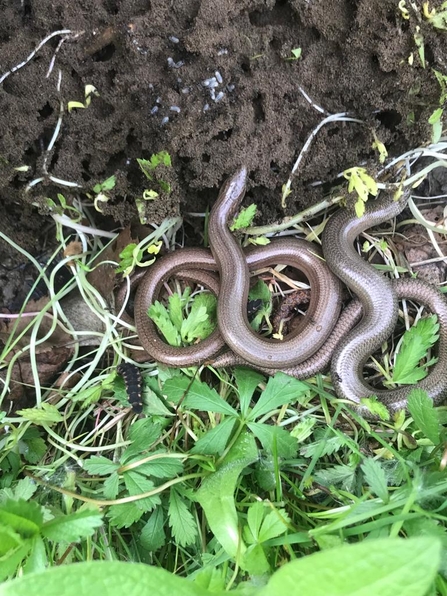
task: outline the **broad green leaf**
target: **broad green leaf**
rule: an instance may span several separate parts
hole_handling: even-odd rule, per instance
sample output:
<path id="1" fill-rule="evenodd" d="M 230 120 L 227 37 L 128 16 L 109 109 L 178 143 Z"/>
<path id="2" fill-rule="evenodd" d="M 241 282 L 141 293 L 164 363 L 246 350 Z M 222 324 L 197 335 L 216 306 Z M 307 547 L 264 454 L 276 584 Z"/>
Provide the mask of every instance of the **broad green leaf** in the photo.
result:
<path id="1" fill-rule="evenodd" d="M 208 314 L 204 306 L 198 306 L 190 311 L 189 315 L 183 322 L 181 328 L 181 337 L 184 342 L 188 344 L 192 343 L 196 339 L 198 338 L 197 329 L 199 327 L 208 319 Z"/>
<path id="2" fill-rule="evenodd" d="M 50 425 L 56 423 L 64 421 L 64 417 L 54 405 L 47 403 L 42 403 L 40 408 L 28 408 L 16 411 L 18 412 L 15 413 L 36 424 L 46 424 Z"/>
<path id="3" fill-rule="evenodd" d="M 325 486 L 329 487 L 333 484 L 337 486 L 341 486 L 344 490 L 351 490 L 355 479 L 355 469 L 356 468 L 341 464 L 342 465 L 336 465 L 325 470 L 320 470 L 314 474 L 317 481 Z"/>
<path id="4" fill-rule="evenodd" d="M 162 508 L 158 506 L 151 514 L 148 521 L 143 528 L 141 532 L 140 539 L 142 546 L 149 551 L 154 551 L 160 548 L 165 544 L 166 536 L 164 528 L 165 522 L 164 513 Z"/>
<path id="5" fill-rule="evenodd" d="M 126 449 L 121 458 L 121 464 L 124 464 L 136 455 L 140 455 L 150 450 L 153 443 L 158 440 L 163 430 L 161 424 L 156 424 L 149 418 L 145 418 L 137 421 L 130 427 L 129 437 L 132 442 L 132 444 Z"/>
<path id="6" fill-rule="evenodd" d="M 182 546 L 188 546 L 194 543 L 197 536 L 197 527 L 193 516 L 189 510 L 185 502 L 175 489 L 171 489 L 169 499 L 169 509 L 168 513 L 169 517 L 169 524 L 176 542 Z"/>
<path id="7" fill-rule="evenodd" d="M 301 558 L 285 565 L 276 572 L 265 587 L 259 591 L 259 596 L 277 596 L 281 594 L 304 594 L 308 596 L 394 596 L 401 594 L 407 596 L 424 596 L 434 580 L 440 562 L 440 542 L 433 538 L 397 539 L 388 538 L 379 540 L 370 540 L 359 543 L 330 549 Z"/>
<path id="8" fill-rule="evenodd" d="M 22 499 L 16 500 L 9 499 L 0 505 L 0 525 L 9 527 L 20 535 L 24 539 L 32 538 L 39 533 L 43 520 L 42 508 L 34 501 L 26 501 Z"/>
<path id="9" fill-rule="evenodd" d="M 251 434 L 245 432 L 238 439 L 226 456 L 217 470 L 205 479 L 197 492 L 196 498 L 204 510 L 210 529 L 225 550 L 231 557 L 235 557 L 238 553 L 242 555 L 246 548 L 241 540 L 237 513 L 235 503 L 235 492 L 239 477 L 243 470 L 257 459 L 258 454 L 255 442 Z"/>
<path id="10" fill-rule="evenodd" d="M 175 291 L 169 298 L 168 302 L 169 304 L 169 316 L 170 320 L 173 324 L 178 332 L 180 332 L 182 325 L 183 321 L 182 304 L 182 299 L 180 295 Z"/>
<path id="11" fill-rule="evenodd" d="M 163 391 L 166 395 L 169 401 L 177 403 L 183 398 L 182 404 L 184 408 L 188 408 L 225 414 L 232 416 L 237 416 L 236 410 L 220 397 L 217 392 L 206 384 L 196 379 L 192 381 L 188 378 L 183 376 L 173 378 L 166 381 L 163 387 Z"/>
<path id="12" fill-rule="evenodd" d="M 292 403 L 299 400 L 304 394 L 308 392 L 308 388 L 306 384 L 298 380 L 283 373 L 279 372 L 275 374 L 275 376 L 270 378 L 265 389 L 262 393 L 257 403 L 252 410 L 249 415 L 250 420 L 254 420 L 259 417 L 288 403 Z"/>
<path id="13" fill-rule="evenodd" d="M 59 542 L 75 542 L 87 536 L 91 536 L 98 526 L 102 525 L 102 515 L 98 509 L 92 508 L 86 508 L 71 514 L 63 515 L 56 517 L 43 525 L 41 531 L 43 536 L 51 540 Z"/>
<path id="14" fill-rule="evenodd" d="M 32 547 L 23 569 L 23 573 L 26 574 L 40 572 L 44 571 L 48 564 L 48 559 L 46 553 L 45 545 L 43 540 L 41 536 L 36 536 L 32 542 Z"/>
<path id="15" fill-rule="evenodd" d="M 33 543 L 33 539 L 27 539 L 24 543 L 9 551 L 7 555 L 0 560 L 0 581 L 5 580 L 9 576 L 14 574 L 19 566 L 32 549 Z M 0 596 L 2 593 L 2 585 L 0 585 Z M 1 533 L 0 534 L 0 538 L 2 538 Z"/>
<path id="16" fill-rule="evenodd" d="M 191 451 L 191 453 L 197 453 L 209 455 L 214 455 L 221 454 L 227 445 L 236 423 L 236 419 L 233 417 L 228 417 L 221 422 L 198 439 Z"/>
<path id="17" fill-rule="evenodd" d="M 249 544 L 250 543 L 260 542 L 259 537 L 259 532 L 264 518 L 266 513 L 266 508 L 264 503 L 257 501 L 250 506 L 247 513 L 247 525 L 244 529 L 244 536 Z"/>
<path id="18" fill-rule="evenodd" d="M 104 497 L 109 500 L 116 499 L 119 491 L 120 478 L 118 473 L 114 471 L 104 482 L 103 489 L 104 493 Z"/>
<path id="19" fill-rule="evenodd" d="M 266 283 L 259 279 L 258 281 L 249 291 L 249 301 L 261 300 L 261 306 L 257 310 L 255 315 L 250 322 L 250 326 L 256 331 L 258 331 L 262 323 L 263 319 L 269 316 L 272 310 L 272 295 Z"/>
<path id="20" fill-rule="evenodd" d="M 92 475 L 108 475 L 114 472 L 119 468 L 119 464 L 114 462 L 109 459 L 102 456 L 93 456 L 88 459 L 84 461 L 84 469 Z"/>
<path id="21" fill-rule="evenodd" d="M 234 371 L 234 375 L 239 393 L 240 407 L 242 415 L 245 417 L 248 412 L 249 406 L 255 390 L 260 383 L 264 381 L 265 377 L 256 371 L 246 368 L 237 367 Z"/>
<path id="22" fill-rule="evenodd" d="M 276 453 L 277 456 L 281 458 L 288 459 L 295 457 L 298 449 L 298 444 L 296 439 L 290 435 L 288 431 L 280 427 L 259 423 L 252 422 L 247 425 L 253 433 L 260 441 L 264 449 L 272 453 Z"/>
<path id="23" fill-rule="evenodd" d="M 268 512 L 264 519 L 259 532 L 258 540 L 262 543 L 277 537 L 286 532 L 289 527 L 290 519 L 288 515 L 284 509 L 276 509 L 268 511 Z"/>
<path id="24" fill-rule="evenodd" d="M 0 596 L 33 596 L 37 595 L 54 596 L 76 596 L 92 594 L 112 596 L 138 596 L 143 595 L 164 596 L 210 596 L 210 592 L 195 585 L 192 581 L 179 577 L 160 568 L 140 563 L 132 563 L 113 561 L 94 561 L 49 568 L 45 572 L 26 576 L 5 583 L 0 586 Z"/>
<path id="25" fill-rule="evenodd" d="M 428 396 L 426 392 L 419 389 L 413 389 L 409 395 L 408 400 L 408 409 L 416 425 L 423 433 L 434 445 L 438 445 L 441 441 L 440 434 L 441 428 L 437 411 L 433 406 L 433 402 Z"/>
<path id="26" fill-rule="evenodd" d="M 379 461 L 370 458 L 366 458 L 362 463 L 361 468 L 365 476 L 365 478 L 372 492 L 380 498 L 386 503 L 389 501 L 389 495 L 387 485 L 387 480 L 385 472 Z"/>
<path id="27" fill-rule="evenodd" d="M 11 496 L 14 500 L 18 500 L 22 499 L 28 501 L 31 497 L 37 490 L 38 486 L 31 478 L 25 477 L 18 481 L 12 492 Z"/>

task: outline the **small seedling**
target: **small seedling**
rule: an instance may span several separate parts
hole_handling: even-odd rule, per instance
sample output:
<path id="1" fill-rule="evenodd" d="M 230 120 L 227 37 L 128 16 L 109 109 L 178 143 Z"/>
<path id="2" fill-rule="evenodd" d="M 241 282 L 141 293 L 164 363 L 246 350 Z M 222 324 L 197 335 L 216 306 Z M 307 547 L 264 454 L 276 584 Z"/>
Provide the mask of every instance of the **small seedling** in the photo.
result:
<path id="1" fill-rule="evenodd" d="M 137 161 L 140 168 L 148 180 L 157 182 L 162 192 L 169 194 L 171 191 L 171 186 L 167 181 L 155 177 L 155 172 L 159 166 L 171 167 L 172 164 L 170 154 L 166 151 L 160 151 L 160 152 L 151 156 L 150 160 L 147 160 L 138 158 Z M 155 190 L 151 188 L 143 191 L 142 197 L 136 198 L 135 201 L 140 221 L 144 226 L 147 222 L 145 203 L 147 201 L 153 201 L 159 197 L 159 193 Z"/>
<path id="2" fill-rule="evenodd" d="M 89 84 L 85 86 L 84 93 L 85 98 L 84 103 L 77 101 L 69 101 L 67 105 L 67 109 L 69 113 L 74 109 L 85 109 L 90 106 L 92 96 L 96 96 L 99 97 L 99 93 L 93 85 Z"/>
<path id="3" fill-rule="evenodd" d="M 291 50 L 291 56 L 286 58 L 287 61 L 295 61 L 301 58 L 302 52 L 302 48 L 298 47 Z"/>
<path id="4" fill-rule="evenodd" d="M 355 210 L 358 217 L 360 217 L 364 214 L 365 208 L 365 202 L 367 201 L 369 194 L 376 196 L 378 192 L 377 182 L 368 174 L 365 168 L 359 167 L 354 167 L 344 171 L 344 177 L 349 181 L 348 190 L 349 193 L 354 190 L 358 195 L 358 199 L 355 204 Z"/>
<path id="5" fill-rule="evenodd" d="M 92 190 L 95 195 L 94 202 L 94 206 L 97 211 L 102 213 L 102 210 L 99 205 L 101 203 L 107 203 L 111 198 L 104 192 L 111 190 L 115 187 L 116 181 L 116 176 L 112 175 L 103 182 L 95 185 Z"/>

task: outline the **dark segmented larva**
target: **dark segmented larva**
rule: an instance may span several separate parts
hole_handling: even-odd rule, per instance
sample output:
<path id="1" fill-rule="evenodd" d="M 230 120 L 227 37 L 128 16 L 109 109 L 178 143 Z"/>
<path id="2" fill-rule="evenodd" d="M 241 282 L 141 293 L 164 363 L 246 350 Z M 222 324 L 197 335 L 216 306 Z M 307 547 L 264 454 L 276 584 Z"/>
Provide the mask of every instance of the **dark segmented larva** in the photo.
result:
<path id="1" fill-rule="evenodd" d="M 135 413 L 141 413 L 143 408 L 141 391 L 142 379 L 140 369 L 131 363 L 123 362 L 117 368 L 117 372 L 123 377 L 129 401 Z"/>

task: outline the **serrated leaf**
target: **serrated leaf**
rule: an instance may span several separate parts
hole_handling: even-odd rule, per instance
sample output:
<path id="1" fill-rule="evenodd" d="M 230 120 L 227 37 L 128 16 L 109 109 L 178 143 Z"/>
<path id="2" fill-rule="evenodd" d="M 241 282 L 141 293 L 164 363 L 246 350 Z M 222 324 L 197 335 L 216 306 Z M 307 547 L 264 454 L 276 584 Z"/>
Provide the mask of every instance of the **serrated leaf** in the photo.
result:
<path id="1" fill-rule="evenodd" d="M 302 446 L 300 450 L 300 454 L 305 457 L 312 458 L 317 452 L 320 457 L 322 457 L 326 455 L 330 455 L 336 452 L 343 446 L 346 444 L 342 437 L 336 436 L 331 437 L 325 437 L 320 440 L 307 444 Z"/>
<path id="2" fill-rule="evenodd" d="M 62 422 L 64 419 L 64 417 L 54 405 L 43 402 L 40 408 L 28 408 L 16 411 L 16 413 L 25 419 L 30 421 L 36 424 L 46 424 L 51 425 L 55 423 Z"/>
<path id="3" fill-rule="evenodd" d="M 84 461 L 84 468 L 89 474 L 94 475 L 108 475 L 113 473 L 119 468 L 119 464 L 114 462 L 107 458 L 102 456 L 92 456 Z"/>
<path id="4" fill-rule="evenodd" d="M 182 546 L 188 546 L 194 543 L 197 536 L 197 527 L 193 517 L 186 504 L 175 489 L 171 489 L 169 500 L 169 511 L 168 509 L 169 522 L 173 535 L 177 543 Z"/>
<path id="5" fill-rule="evenodd" d="M 132 470 L 124 473 L 123 476 L 124 482 L 130 496 L 138 496 L 154 489 L 154 483 L 145 476 Z M 142 498 L 135 501 L 137 508 L 143 511 L 151 511 L 161 502 L 159 495 L 153 495 L 153 496 Z"/>
<path id="6" fill-rule="evenodd" d="M 249 415 L 250 420 L 254 420 L 259 417 L 287 403 L 293 403 L 297 401 L 308 392 L 308 388 L 306 384 L 298 380 L 283 373 L 277 372 L 274 377 L 269 378 L 266 388 L 262 393 L 257 403 L 251 411 Z"/>
<path id="7" fill-rule="evenodd" d="M 238 230 L 242 228 L 245 228 L 251 225 L 256 214 L 257 208 L 256 204 L 252 204 L 247 207 L 242 209 L 239 214 L 230 227 L 230 230 L 233 231 Z"/>
<path id="8" fill-rule="evenodd" d="M 387 485 L 387 480 L 385 472 L 379 461 L 370 458 L 366 458 L 362 463 L 361 468 L 365 476 L 365 478 L 372 492 L 380 498 L 386 504 L 389 500 L 389 495 Z"/>
<path id="9" fill-rule="evenodd" d="M 259 596 L 277 596 L 281 594 L 306 594 L 306 596 L 348 596 L 394 596 L 398 593 L 407 596 L 425 596 L 435 577 L 439 564 L 441 547 L 437 540 L 429 538 L 404 539 L 389 538 L 379 540 L 370 540 L 360 543 L 333 548 L 298 559 L 280 568 L 272 577 L 265 588 L 260 590 Z"/>
<path id="10" fill-rule="evenodd" d="M 290 518 L 284 509 L 279 509 L 275 510 L 270 510 L 266 515 L 262 523 L 259 533 L 258 540 L 262 543 L 277 537 L 286 532 L 290 523 Z"/>
<path id="11" fill-rule="evenodd" d="M 434 445 L 438 445 L 441 441 L 441 427 L 437 411 L 434 409 L 433 402 L 428 396 L 425 391 L 418 389 L 413 389 L 408 397 L 408 409 L 416 425 L 423 433 Z"/>
<path id="12" fill-rule="evenodd" d="M 227 445 L 236 423 L 236 418 L 228 417 L 221 422 L 216 426 L 207 432 L 197 440 L 194 446 L 191 450 L 191 453 L 197 453 L 207 455 L 218 455 L 222 453 Z"/>
<path id="13" fill-rule="evenodd" d="M 136 455 L 149 451 L 153 443 L 157 441 L 161 435 L 163 429 L 160 424 L 156 424 L 149 418 L 137 420 L 131 427 L 129 433 L 129 437 L 132 443 L 124 452 L 120 460 L 121 464 L 125 463 Z"/>
<path id="14" fill-rule="evenodd" d="M 176 292 L 169 296 L 168 300 L 169 308 L 168 315 L 170 320 L 173 324 L 178 332 L 180 332 L 182 326 L 183 320 L 182 301 L 182 297 Z"/>
<path id="15" fill-rule="evenodd" d="M 314 476 L 317 481 L 318 482 L 323 485 L 329 487 L 333 484 L 337 486 L 341 486 L 344 490 L 351 490 L 355 479 L 355 468 L 344 465 L 337 465 L 329 469 L 317 471 Z"/>
<path id="16" fill-rule="evenodd" d="M 130 502 L 124 504 L 112 505 L 108 511 L 107 516 L 111 524 L 119 529 L 122 528 L 127 528 L 140 519 L 144 512 L 144 511 L 137 506 L 135 502 Z"/>
<path id="17" fill-rule="evenodd" d="M 27 462 L 32 464 L 36 464 L 42 459 L 46 452 L 47 446 L 44 440 L 40 436 L 35 438 L 31 438 L 26 440 L 26 448 L 21 450 L 22 453 Z"/>
<path id="18" fill-rule="evenodd" d="M 148 310 L 148 315 L 154 323 L 167 342 L 172 346 L 181 347 L 181 338 L 180 334 L 171 320 L 168 312 L 165 306 L 158 301 L 155 301 Z"/>
<path id="19" fill-rule="evenodd" d="M 435 315 L 430 316 L 419 320 L 417 324 L 406 331 L 403 336 L 400 349 L 397 355 L 391 381 L 397 384 L 411 384 L 416 383 L 427 376 L 427 369 L 418 366 L 420 361 L 426 354 L 428 350 L 435 344 L 438 339 L 439 324 Z"/>
<path id="20" fill-rule="evenodd" d="M 134 469 L 139 473 L 149 477 L 151 476 L 162 479 L 172 478 L 183 471 L 183 464 L 180 458 L 179 459 L 170 457 L 166 453 L 166 457 L 162 457 L 143 463 Z M 155 451 L 150 455 L 161 455 L 167 452 L 161 451 Z M 130 464 L 140 461 L 138 459 L 134 459 L 125 463 Z"/>
<path id="21" fill-rule="evenodd" d="M 144 548 L 150 551 L 154 551 L 159 549 L 165 544 L 166 536 L 164 529 L 165 519 L 163 508 L 159 507 L 151 513 L 148 521 L 143 528 L 140 535 L 140 541 L 143 547 Z"/>
<path id="22" fill-rule="evenodd" d="M 261 300 L 261 306 L 257 310 L 255 315 L 250 322 L 250 326 L 256 331 L 258 331 L 264 318 L 268 317 L 271 313 L 272 309 L 272 296 L 266 283 L 259 279 L 258 282 L 249 290 L 249 300 L 252 301 Z"/>
<path id="23" fill-rule="evenodd" d="M 168 400 L 178 403 L 183 397 L 183 407 L 188 408 L 225 414 L 232 416 L 237 416 L 236 410 L 220 397 L 217 392 L 206 384 L 196 379 L 192 381 L 188 378 L 184 376 L 172 378 L 166 381 L 163 387 L 163 391 L 166 395 Z"/>
<path id="24" fill-rule="evenodd" d="M 116 499 L 119 491 L 119 487 L 120 481 L 118 473 L 114 472 L 104 481 L 103 488 L 104 497 L 109 500 Z"/>
<path id="25" fill-rule="evenodd" d="M 14 488 L 13 495 L 13 499 L 18 500 L 22 499 L 28 501 L 31 497 L 37 490 L 38 486 L 31 478 L 26 477 L 19 480 Z"/>
<path id="26" fill-rule="evenodd" d="M 372 396 L 368 398 L 361 398 L 360 401 L 361 405 L 367 408 L 370 413 L 378 416 L 381 420 L 386 421 L 390 419 L 390 414 L 385 404 L 379 401 L 376 396 Z"/>
<path id="27" fill-rule="evenodd" d="M 57 542 L 74 542 L 91 535 L 95 532 L 96 528 L 102 525 L 102 515 L 98 509 L 88 508 L 76 512 L 71 514 L 61 515 L 45 523 L 42 527 L 41 532 L 44 537 Z"/>
<path id="28" fill-rule="evenodd" d="M 208 314 L 204 306 L 199 306 L 199 307 L 192 309 L 186 319 L 182 322 L 181 331 L 181 337 L 183 341 L 187 344 L 189 344 L 199 337 L 197 330 L 208 318 Z"/>
<path id="29" fill-rule="evenodd" d="M 234 371 L 234 375 L 239 393 L 240 407 L 242 415 L 246 416 L 255 390 L 260 383 L 264 381 L 265 377 L 261 374 L 251 369 L 238 367 Z"/>
<path id="30" fill-rule="evenodd" d="M 266 512 L 265 504 L 261 502 L 257 501 L 248 508 L 247 515 L 247 525 L 244 529 L 244 537 L 249 544 L 259 542 L 259 533 L 261 526 L 263 520 Z"/>
<path id="31" fill-rule="evenodd" d="M 292 437 L 288 431 L 280 427 L 259 423 L 252 422 L 247 425 L 253 433 L 259 440 L 265 450 L 271 453 L 275 453 L 279 458 L 288 459 L 295 457 L 298 449 L 298 445 L 296 439 Z"/>

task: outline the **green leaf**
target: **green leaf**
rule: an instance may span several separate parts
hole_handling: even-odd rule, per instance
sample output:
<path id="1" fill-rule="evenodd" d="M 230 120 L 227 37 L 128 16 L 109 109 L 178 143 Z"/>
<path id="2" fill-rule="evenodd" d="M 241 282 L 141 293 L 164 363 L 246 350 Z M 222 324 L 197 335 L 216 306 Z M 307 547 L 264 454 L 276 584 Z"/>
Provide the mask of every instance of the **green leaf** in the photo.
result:
<path id="1" fill-rule="evenodd" d="M 36 424 L 46 424 L 51 425 L 55 423 L 62 422 L 64 421 L 64 417 L 54 405 L 43 402 L 40 408 L 28 408 L 16 411 L 16 414 L 20 415 L 25 419 L 30 421 Z"/>
<path id="2" fill-rule="evenodd" d="M 182 546 L 188 546 L 194 543 L 197 536 L 197 527 L 193 517 L 185 502 L 180 496 L 176 490 L 172 489 L 171 488 L 169 500 L 169 524 L 172 530 L 173 535 L 177 543 Z"/>
<path id="3" fill-rule="evenodd" d="M 134 596 L 142 594 L 150 594 L 154 596 L 210 596 L 210 592 L 197 586 L 191 581 L 168 572 L 166 570 L 141 563 L 133 563 L 113 561 L 92 561 L 49 568 L 45 572 L 26 576 L 5 583 L 0 586 L 0 596 L 31 596 L 39 594 L 47 596 L 77 596 L 89 594 L 107 594 L 107 596 Z"/>
<path id="4" fill-rule="evenodd" d="M 45 523 L 42 527 L 41 531 L 42 535 L 50 540 L 61 542 L 75 542 L 93 534 L 97 527 L 102 526 L 102 515 L 98 509 L 90 507 L 78 511 L 74 513 L 65 515 L 61 515 Z"/>
<path id="5" fill-rule="evenodd" d="M 141 532 L 140 539 L 142 546 L 149 551 L 154 551 L 159 549 L 165 544 L 166 536 L 164 529 L 165 521 L 164 513 L 162 508 L 158 506 L 151 514 L 148 521 L 143 528 Z"/>
<path id="6" fill-rule="evenodd" d="M 257 208 L 256 204 L 252 204 L 247 207 L 242 209 L 239 214 L 230 227 L 230 230 L 233 231 L 238 230 L 242 228 L 245 228 L 251 225 L 256 214 Z"/>
<path id="7" fill-rule="evenodd" d="M 315 479 L 321 484 L 328 487 L 332 485 L 340 486 L 345 490 L 351 490 L 355 479 L 355 469 L 356 468 L 340 464 L 342 465 L 336 465 L 325 470 L 320 470 L 315 473 Z"/>
<path id="8" fill-rule="evenodd" d="M 197 328 L 198 330 L 208 318 L 208 314 L 204 306 L 199 306 L 191 310 L 187 318 L 183 322 L 181 328 L 181 338 L 185 343 L 190 344 L 199 337 L 200 333 L 197 332 Z"/>
<path id="9" fill-rule="evenodd" d="M 258 541 L 262 543 L 277 537 L 284 533 L 288 530 L 290 522 L 290 518 L 284 509 L 274 509 L 267 513 L 259 531 Z"/>
<path id="10" fill-rule="evenodd" d="M 300 450 L 300 454 L 305 457 L 312 458 L 317 452 L 320 458 L 326 455 L 331 455 L 336 452 L 342 447 L 346 445 L 346 441 L 340 436 L 328 437 L 324 432 L 321 437 L 316 441 L 302 446 Z"/>
<path id="11" fill-rule="evenodd" d="M 427 375 L 427 370 L 417 365 L 426 354 L 428 350 L 435 344 L 439 337 L 439 326 L 436 315 L 432 315 L 419 320 L 417 324 L 406 331 L 403 336 L 400 349 L 396 357 L 396 361 L 391 381 L 398 384 L 415 384 Z"/>
<path id="12" fill-rule="evenodd" d="M 149 477 L 151 476 L 163 479 L 172 478 L 183 471 L 183 464 L 180 458 L 169 457 L 167 453 L 164 451 L 155 451 L 150 455 L 157 456 L 166 453 L 166 457 L 161 457 L 141 464 L 134 470 L 137 470 L 139 474 L 143 474 Z M 130 464 L 138 462 L 140 458 L 133 460 L 129 460 L 126 464 Z"/>
<path id="13" fill-rule="evenodd" d="M 197 499 L 204 511 L 211 530 L 224 549 L 231 557 L 235 557 L 238 553 L 243 554 L 246 548 L 240 538 L 239 524 L 235 504 L 235 499 L 234 495 L 239 477 L 243 470 L 257 459 L 258 454 L 255 442 L 251 434 L 247 433 L 242 433 L 225 457 L 218 469 L 203 481 L 196 495 Z"/>
<path id="14" fill-rule="evenodd" d="M 120 529 L 124 527 L 127 528 L 140 519 L 144 512 L 144 511 L 137 506 L 136 502 L 130 502 L 128 503 L 115 505 L 111 506 L 107 514 L 108 517 L 112 525 Z"/>
<path id="15" fill-rule="evenodd" d="M 407 407 L 416 425 L 423 433 L 434 445 L 438 445 L 441 441 L 441 427 L 437 411 L 433 406 L 433 402 L 428 396 L 425 391 L 418 389 L 413 389 L 409 395 Z"/>
<path id="16" fill-rule="evenodd" d="M 387 480 L 385 472 L 379 461 L 369 458 L 364 460 L 361 466 L 363 472 L 366 480 L 372 492 L 380 498 L 386 504 L 389 500 L 389 495 L 387 485 Z"/>
<path id="17" fill-rule="evenodd" d="M 173 324 L 178 332 L 180 332 L 182 325 L 183 321 L 182 302 L 182 297 L 175 291 L 168 299 L 169 308 L 168 315 L 170 320 Z"/>
<path id="18" fill-rule="evenodd" d="M 238 389 L 239 395 L 241 413 L 244 417 L 247 415 L 252 398 L 255 390 L 260 383 L 264 381 L 265 377 L 261 374 L 251 369 L 247 368 L 237 367 L 234 371 L 234 375 Z"/>
<path id="19" fill-rule="evenodd" d="M 271 453 L 275 453 L 279 458 L 290 459 L 295 457 L 298 449 L 298 444 L 296 439 L 290 435 L 290 433 L 281 427 L 252 422 L 247 425 L 253 433 L 259 440 L 265 450 Z"/>
<path id="20" fill-rule="evenodd" d="M 347 596 L 395 596 L 400 593 L 409 596 L 424 596 L 434 580 L 440 562 L 440 544 L 437 540 L 429 538 L 402 539 L 388 538 L 380 540 L 370 540 L 355 544 L 330 549 L 301 558 L 285 565 L 276 572 L 265 587 L 259 591 L 259 596 L 277 596 L 281 594 L 306 594 L 306 596 Z"/>
<path id="21" fill-rule="evenodd" d="M 197 453 L 207 455 L 217 455 L 222 454 L 228 443 L 229 439 L 233 432 L 237 420 L 233 417 L 228 417 L 221 422 L 216 426 L 207 432 L 201 437 L 196 442 L 194 446 L 191 450 L 191 453 Z"/>
<path id="22" fill-rule="evenodd" d="M 192 381 L 183 375 L 182 377 L 175 377 L 166 381 L 163 387 L 163 391 L 169 400 L 178 404 L 183 397 L 183 407 L 188 408 L 225 414 L 232 416 L 237 416 L 236 410 L 220 397 L 217 392 L 206 384 L 196 379 Z"/>
<path id="23" fill-rule="evenodd" d="M 287 403 L 293 403 L 299 400 L 302 396 L 308 392 L 308 388 L 306 384 L 298 380 L 283 373 L 279 372 L 275 374 L 275 376 L 270 378 L 265 389 L 261 395 L 257 403 L 252 410 L 249 415 L 250 420 L 254 420 L 259 417 Z"/>
<path id="24" fill-rule="evenodd" d="M 38 534 L 43 521 L 43 515 L 41 506 L 34 501 L 26 501 L 22 499 L 16 500 L 9 499 L 0 505 L 0 525 L 9 527 L 24 539 L 32 538 Z"/>
<path id="25" fill-rule="evenodd" d="M 102 456 L 91 456 L 90 458 L 84 461 L 84 468 L 89 474 L 94 475 L 108 475 L 114 472 L 119 468 L 119 464 L 111 461 L 111 460 Z"/>
<path id="26" fill-rule="evenodd" d="M 103 489 L 104 493 L 104 497 L 109 500 L 116 499 L 119 491 L 120 478 L 118 473 L 114 471 L 104 482 Z"/>
<path id="27" fill-rule="evenodd" d="M 181 338 L 179 333 L 169 316 L 169 314 L 165 306 L 158 301 L 155 301 L 148 310 L 148 315 L 153 321 L 162 335 L 169 344 L 177 347 L 181 345 Z"/>
<path id="28" fill-rule="evenodd" d="M 266 283 L 259 279 L 258 281 L 249 291 L 249 301 L 261 300 L 262 302 L 261 307 L 257 309 L 256 313 L 249 325 L 256 331 L 258 331 L 262 323 L 263 319 L 268 317 L 271 313 L 272 309 L 272 295 Z"/>
<path id="29" fill-rule="evenodd" d="M 136 455 L 140 455 L 145 452 L 150 450 L 153 443 L 157 441 L 161 435 L 163 429 L 160 424 L 156 424 L 149 418 L 137 420 L 130 428 L 129 437 L 132 442 L 132 444 L 126 449 L 121 458 L 121 464 L 125 463 Z"/>
<path id="30" fill-rule="evenodd" d="M 145 476 L 132 470 L 124 473 L 123 476 L 126 487 L 130 496 L 138 496 L 154 489 L 154 483 Z M 140 499 L 135 502 L 137 508 L 143 511 L 151 511 L 161 502 L 159 495 L 153 495 L 153 496 Z"/>

